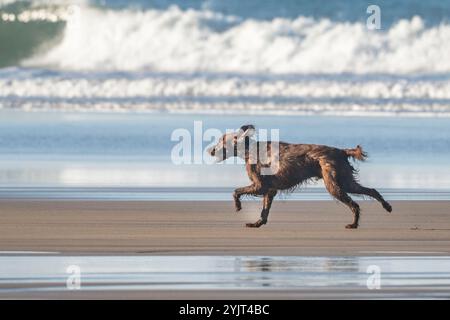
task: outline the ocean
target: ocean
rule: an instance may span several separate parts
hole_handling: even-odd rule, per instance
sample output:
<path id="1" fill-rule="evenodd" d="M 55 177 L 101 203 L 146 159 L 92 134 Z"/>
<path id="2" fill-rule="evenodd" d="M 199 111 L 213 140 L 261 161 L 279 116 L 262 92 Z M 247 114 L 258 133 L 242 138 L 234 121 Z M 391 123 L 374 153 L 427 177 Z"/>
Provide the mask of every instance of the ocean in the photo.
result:
<path id="1" fill-rule="evenodd" d="M 366 25 L 369 1 L 264 1 L 250 0 L 128 1 L 114 0 L 92 1 L 23 1 L 1 0 L 0 7 L 0 109 L 84 111 L 197 113 L 202 112 L 234 114 L 238 113 L 385 116 L 449 116 L 450 92 L 450 21 L 450 2 L 436 0 L 424 1 L 417 0 L 375 1 L 380 9 L 380 29 L 369 30 Z"/>
<path id="2" fill-rule="evenodd" d="M 416 0 L 380 1 L 258 1 L 254 0 L 120 1 L 26 1 L 0 0 L 0 197 L 33 196 L 158 199 L 229 199 L 230 189 L 248 184 L 243 165 L 174 165 L 170 157 L 175 142 L 170 139 L 173 130 L 182 128 L 192 132 L 195 120 L 202 122 L 204 128 L 235 129 L 248 122 L 262 129 L 279 129 L 281 140 L 296 143 L 316 143 L 348 148 L 361 144 L 370 154 L 369 162 L 358 164 L 362 184 L 383 189 L 390 199 L 449 198 L 450 174 L 450 61 L 450 2 L 432 0 L 425 2 Z M 372 4 L 378 5 L 381 11 L 380 29 L 368 30 L 366 23 L 368 18 L 367 7 Z M 301 193 L 307 198 L 318 199 L 328 197 L 319 182 Z"/>

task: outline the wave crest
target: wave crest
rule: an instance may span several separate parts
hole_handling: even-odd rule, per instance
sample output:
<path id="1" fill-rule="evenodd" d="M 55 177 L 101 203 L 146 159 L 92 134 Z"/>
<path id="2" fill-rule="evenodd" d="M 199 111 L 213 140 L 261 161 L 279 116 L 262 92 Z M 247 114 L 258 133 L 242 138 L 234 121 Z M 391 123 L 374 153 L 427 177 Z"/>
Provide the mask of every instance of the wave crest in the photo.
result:
<path id="1" fill-rule="evenodd" d="M 450 71 L 450 60 L 446 58 L 450 50 L 450 25 L 443 24 L 427 29 L 420 17 L 400 21 L 388 30 L 380 31 L 369 31 L 363 23 L 334 22 L 326 19 L 317 20 L 301 16 L 294 20 L 280 18 L 267 21 L 239 18 L 209 11 L 182 10 L 174 6 L 166 10 L 135 11 L 131 10 L 104 10 L 80 6 L 77 14 L 67 21 L 62 42 L 44 54 L 28 60 L 23 64 L 30 66 L 43 66 L 69 70 L 137 70 L 171 72 L 200 72 L 204 71 L 225 72 L 282 73 L 442 73 Z"/>

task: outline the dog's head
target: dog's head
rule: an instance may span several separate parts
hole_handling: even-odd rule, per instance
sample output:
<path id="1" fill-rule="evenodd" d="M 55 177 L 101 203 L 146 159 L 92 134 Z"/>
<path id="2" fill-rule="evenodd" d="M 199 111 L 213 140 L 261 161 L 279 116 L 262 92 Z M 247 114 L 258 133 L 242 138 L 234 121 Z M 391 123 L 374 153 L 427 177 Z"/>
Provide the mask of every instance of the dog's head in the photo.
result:
<path id="1" fill-rule="evenodd" d="M 217 144 L 208 150 L 211 156 L 215 157 L 218 162 L 226 160 L 230 157 L 234 157 L 241 156 L 245 150 L 245 141 L 255 134 L 255 127 L 252 125 L 243 125 L 237 132 L 227 133 L 222 136 L 219 140 Z"/>

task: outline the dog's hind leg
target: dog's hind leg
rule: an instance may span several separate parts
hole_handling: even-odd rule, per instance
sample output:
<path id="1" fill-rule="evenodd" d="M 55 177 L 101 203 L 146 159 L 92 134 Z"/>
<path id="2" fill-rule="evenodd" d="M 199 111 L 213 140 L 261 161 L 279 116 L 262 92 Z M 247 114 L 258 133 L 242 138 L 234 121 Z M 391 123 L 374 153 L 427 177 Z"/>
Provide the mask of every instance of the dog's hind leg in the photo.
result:
<path id="1" fill-rule="evenodd" d="M 261 212 L 261 216 L 259 220 L 254 223 L 247 223 L 246 226 L 247 227 L 257 228 L 267 223 L 268 218 L 270 209 L 273 201 L 274 196 L 277 194 L 277 191 L 273 189 L 270 189 L 264 196 L 263 204 L 263 208 Z"/>
<path id="2" fill-rule="evenodd" d="M 392 210 L 392 206 L 386 201 L 385 200 L 377 190 L 372 188 L 368 188 L 360 185 L 360 184 L 355 181 L 354 181 L 348 185 L 345 189 L 347 192 L 355 194 L 366 195 L 371 197 L 375 199 L 381 203 L 383 207 L 387 212 L 391 212 Z"/>
<path id="3" fill-rule="evenodd" d="M 336 172 L 330 165 L 322 166 L 322 174 L 325 186 L 328 192 L 335 198 L 346 205 L 352 210 L 353 214 L 353 222 L 345 227 L 351 229 L 355 229 L 359 226 L 360 209 L 359 205 L 341 188 L 337 182 L 336 176 Z"/>

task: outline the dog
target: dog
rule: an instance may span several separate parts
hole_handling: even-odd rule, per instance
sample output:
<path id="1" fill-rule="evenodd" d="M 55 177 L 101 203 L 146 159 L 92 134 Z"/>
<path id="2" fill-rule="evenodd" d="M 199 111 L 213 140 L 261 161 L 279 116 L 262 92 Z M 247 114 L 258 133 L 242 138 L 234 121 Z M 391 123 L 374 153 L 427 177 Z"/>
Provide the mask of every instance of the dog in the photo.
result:
<path id="1" fill-rule="evenodd" d="M 258 228 L 267 223 L 270 209 L 275 195 L 280 191 L 290 191 L 312 179 L 323 179 L 326 188 L 330 195 L 350 208 L 353 214 L 353 222 L 345 226 L 349 229 L 355 229 L 359 227 L 360 207 L 347 193 L 369 196 L 380 202 L 384 209 L 388 212 L 392 212 L 392 207 L 375 189 L 362 186 L 357 179 L 357 172 L 348 159 L 366 161 L 367 155 L 359 145 L 352 149 L 341 149 L 324 145 L 308 144 L 294 144 L 282 142 L 258 141 L 254 139 L 255 129 L 254 125 L 244 125 L 236 132 L 224 134 L 215 145 L 208 150 L 211 156 L 215 157 L 217 162 L 223 161 L 231 157 L 239 157 L 245 160 L 246 170 L 252 185 L 235 189 L 233 195 L 236 211 L 240 211 L 242 207 L 240 199 L 242 195 L 263 196 L 263 207 L 260 219 L 253 223 L 247 223 L 246 226 L 252 228 Z M 262 170 L 266 169 L 277 161 L 277 170 L 272 174 L 263 174 Z M 259 155 L 261 150 L 266 151 L 265 162 Z"/>

